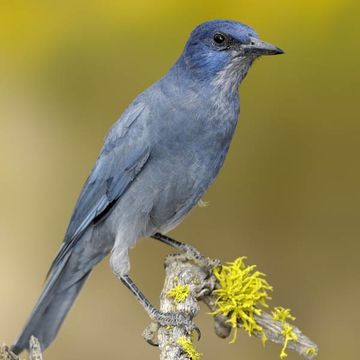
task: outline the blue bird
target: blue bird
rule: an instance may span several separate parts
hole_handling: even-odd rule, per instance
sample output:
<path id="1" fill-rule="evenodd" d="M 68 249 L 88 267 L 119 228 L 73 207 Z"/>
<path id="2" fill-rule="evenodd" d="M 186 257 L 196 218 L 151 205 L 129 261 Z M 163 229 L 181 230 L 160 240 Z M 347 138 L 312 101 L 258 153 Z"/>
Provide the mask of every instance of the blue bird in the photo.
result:
<path id="1" fill-rule="evenodd" d="M 247 74 L 255 59 L 263 55 L 274 55 L 284 53 L 281 49 L 259 40 L 257 33 L 249 26 L 236 21 L 214 20 L 203 23 L 193 30 L 181 56 L 165 76 L 142 93 L 131 103 L 117 122 L 110 129 L 95 165 L 84 186 L 77 202 L 62 244 L 51 266 L 44 289 L 19 337 L 12 347 L 12 351 L 17 354 L 28 348 L 31 334 L 37 337 L 44 351 L 54 339 L 69 310 L 91 271 L 107 254 L 111 253 L 110 264 L 114 274 L 133 292 L 153 320 L 165 325 L 183 324 L 188 325 L 188 319 L 179 314 L 163 313 L 153 307 L 128 276 L 130 268 L 128 250 L 141 238 L 152 237 L 179 249 L 188 250 L 192 247 L 163 235 L 178 225 L 198 202 L 214 180 L 223 164 L 237 123 L 240 108 L 238 87 Z"/>

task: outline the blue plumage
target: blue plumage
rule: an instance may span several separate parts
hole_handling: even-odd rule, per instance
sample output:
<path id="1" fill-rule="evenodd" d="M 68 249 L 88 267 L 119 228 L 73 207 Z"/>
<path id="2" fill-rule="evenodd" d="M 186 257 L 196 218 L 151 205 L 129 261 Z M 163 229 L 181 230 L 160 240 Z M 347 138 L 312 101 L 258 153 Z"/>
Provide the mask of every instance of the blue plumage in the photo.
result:
<path id="1" fill-rule="evenodd" d="M 17 353 L 28 347 L 30 335 L 38 337 L 44 350 L 51 343 L 77 295 L 93 267 L 111 251 L 110 264 L 116 276 L 124 282 L 129 271 L 128 248 L 141 238 L 168 231 L 178 224 L 199 200 L 214 180 L 224 161 L 236 126 L 240 108 L 237 88 L 258 56 L 283 53 L 280 49 L 259 40 L 255 31 L 246 25 L 235 21 L 215 20 L 200 25 L 192 32 L 183 52 L 176 63 L 165 76 L 137 97 L 111 129 L 106 139 L 98 159 L 79 197 L 62 245 L 52 265 L 45 288 L 21 334 L 12 349 Z M 144 306 L 151 313 L 155 312 L 145 301 Z"/>

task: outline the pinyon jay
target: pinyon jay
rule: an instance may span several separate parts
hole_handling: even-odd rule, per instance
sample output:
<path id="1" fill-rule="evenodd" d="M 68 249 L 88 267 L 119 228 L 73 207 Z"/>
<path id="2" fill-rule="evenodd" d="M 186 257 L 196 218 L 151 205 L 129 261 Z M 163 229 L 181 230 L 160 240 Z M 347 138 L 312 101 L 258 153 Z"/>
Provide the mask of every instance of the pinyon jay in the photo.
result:
<path id="1" fill-rule="evenodd" d="M 165 325 L 188 324 L 189 320 L 180 314 L 163 313 L 153 307 L 128 276 L 130 270 L 128 251 L 140 238 L 152 237 L 187 252 L 191 247 L 163 235 L 178 225 L 198 202 L 214 180 L 224 162 L 237 122 L 240 108 L 238 88 L 254 61 L 260 56 L 282 54 L 282 50 L 259 39 L 257 34 L 251 27 L 235 21 L 215 20 L 203 23 L 193 30 L 180 57 L 166 75 L 138 96 L 128 107 L 117 122 L 110 129 L 95 165 L 84 186 L 77 202 L 62 244 L 51 266 L 44 289 L 20 335 L 11 349 L 17 354 L 28 348 L 31 335 L 37 337 L 44 351 L 54 339 L 68 312 L 94 266 L 110 253 L 110 265 L 114 273 L 134 294 L 155 322 Z"/>

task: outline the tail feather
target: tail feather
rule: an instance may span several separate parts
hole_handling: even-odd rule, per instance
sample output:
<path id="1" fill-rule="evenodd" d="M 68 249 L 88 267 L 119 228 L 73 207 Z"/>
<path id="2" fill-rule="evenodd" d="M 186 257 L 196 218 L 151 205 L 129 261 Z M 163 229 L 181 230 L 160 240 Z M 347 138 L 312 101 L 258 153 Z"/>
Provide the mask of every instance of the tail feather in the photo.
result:
<path id="1" fill-rule="evenodd" d="M 34 308 L 34 309 L 20 335 L 11 349 L 15 354 L 19 354 L 24 350 L 29 348 L 29 340 L 32 335 L 38 338 L 41 345 L 42 351 L 48 347 L 55 337 L 67 314 L 90 273 L 91 269 L 84 273 L 82 277 L 80 278 L 70 286 L 64 288 L 63 284 L 68 281 L 71 276 L 71 270 L 68 265 L 70 254 L 52 271 L 49 277 L 44 289 Z"/>

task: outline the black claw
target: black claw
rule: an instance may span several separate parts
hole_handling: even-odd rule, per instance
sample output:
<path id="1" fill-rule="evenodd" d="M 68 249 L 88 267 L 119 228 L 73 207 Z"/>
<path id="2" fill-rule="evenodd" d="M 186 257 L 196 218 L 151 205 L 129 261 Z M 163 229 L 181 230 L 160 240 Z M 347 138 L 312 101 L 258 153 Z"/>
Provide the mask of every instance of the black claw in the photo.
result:
<path id="1" fill-rule="evenodd" d="M 201 333 L 200 329 L 196 326 L 195 325 L 194 331 L 197 333 L 198 337 L 197 341 L 200 341 L 201 337 Z"/>
<path id="2" fill-rule="evenodd" d="M 146 341 L 149 345 L 157 347 L 159 346 L 159 344 L 154 342 L 152 339 L 147 339 Z"/>

